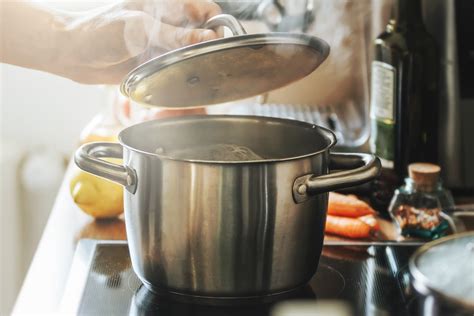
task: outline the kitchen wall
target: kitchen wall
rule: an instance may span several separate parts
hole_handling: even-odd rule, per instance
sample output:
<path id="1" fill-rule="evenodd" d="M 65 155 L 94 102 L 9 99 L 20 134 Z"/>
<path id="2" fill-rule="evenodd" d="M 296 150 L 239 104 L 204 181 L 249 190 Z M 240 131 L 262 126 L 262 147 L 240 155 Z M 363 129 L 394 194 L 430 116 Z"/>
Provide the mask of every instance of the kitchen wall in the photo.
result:
<path id="1" fill-rule="evenodd" d="M 104 87 L 80 85 L 69 80 L 44 73 L 7 65 L 0 65 L 0 175 L 0 244 L 1 248 L 0 265 L 0 314 L 4 315 L 10 310 L 35 250 L 53 203 L 65 169 L 65 160 L 69 159 L 78 141 L 80 131 L 105 104 L 105 91 Z"/>
<path id="2" fill-rule="evenodd" d="M 78 143 L 80 132 L 93 116 L 103 108 L 106 102 L 107 92 L 104 87 L 81 85 L 66 79 L 40 72 L 7 65 L 0 64 L 0 253 L 0 315 L 8 314 L 13 305 L 24 278 L 50 212 L 65 169 L 65 163 L 71 156 Z M 37 0 L 53 7 L 69 10 L 85 10 L 113 0 L 85 0 L 81 1 L 61 0 L 51 1 Z"/>

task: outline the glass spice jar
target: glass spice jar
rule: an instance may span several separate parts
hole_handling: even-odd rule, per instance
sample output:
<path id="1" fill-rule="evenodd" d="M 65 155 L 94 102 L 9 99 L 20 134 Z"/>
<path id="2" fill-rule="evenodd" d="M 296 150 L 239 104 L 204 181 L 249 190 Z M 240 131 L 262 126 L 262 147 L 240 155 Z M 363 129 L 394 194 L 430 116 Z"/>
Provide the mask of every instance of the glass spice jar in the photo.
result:
<path id="1" fill-rule="evenodd" d="M 425 163 L 414 163 L 409 165 L 408 169 L 409 177 L 405 179 L 405 184 L 396 190 L 389 207 L 389 211 L 390 215 L 397 225 L 400 234 L 404 236 L 410 236 L 431 239 L 435 239 L 445 235 L 450 225 L 441 211 L 454 207 L 454 202 L 451 193 L 443 187 L 440 177 L 441 168 L 435 164 Z"/>

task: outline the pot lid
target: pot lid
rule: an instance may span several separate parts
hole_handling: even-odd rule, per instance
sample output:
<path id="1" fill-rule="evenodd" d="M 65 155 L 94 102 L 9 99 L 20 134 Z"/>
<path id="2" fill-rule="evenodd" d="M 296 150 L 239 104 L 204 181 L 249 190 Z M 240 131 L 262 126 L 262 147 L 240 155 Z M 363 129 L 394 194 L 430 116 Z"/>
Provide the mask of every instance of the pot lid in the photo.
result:
<path id="1" fill-rule="evenodd" d="M 326 59 L 329 53 L 329 47 L 326 42 L 318 38 L 304 34 L 277 33 L 259 34 L 247 34 L 238 21 L 230 15 L 219 15 L 211 18 L 204 27 L 211 28 L 219 26 L 227 26 L 232 30 L 234 36 L 191 45 L 165 54 L 148 61 L 130 72 L 121 85 L 121 91 L 133 101 L 146 106 L 173 108 L 188 108 L 228 102 L 251 97 L 285 86 L 310 74 Z"/>
<path id="2" fill-rule="evenodd" d="M 425 295 L 434 295 L 446 302 L 459 307 L 472 311 L 474 311 L 474 232 L 468 232 L 447 237 L 428 243 L 417 250 L 410 260 L 409 268 L 414 280 L 413 284 L 418 291 Z"/>

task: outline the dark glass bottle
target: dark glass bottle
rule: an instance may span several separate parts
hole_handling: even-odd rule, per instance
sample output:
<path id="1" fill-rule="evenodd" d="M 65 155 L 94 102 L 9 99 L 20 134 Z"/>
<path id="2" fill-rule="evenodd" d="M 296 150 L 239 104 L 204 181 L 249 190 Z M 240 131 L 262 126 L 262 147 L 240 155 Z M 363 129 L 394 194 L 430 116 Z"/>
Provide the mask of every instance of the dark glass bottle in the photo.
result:
<path id="1" fill-rule="evenodd" d="M 374 198 L 379 210 L 386 211 L 389 202 L 394 190 L 403 180 L 406 176 L 407 167 L 410 163 L 419 161 L 437 163 L 438 157 L 437 131 L 438 127 L 439 99 L 438 78 L 439 60 L 435 42 L 424 26 L 421 9 L 421 0 L 395 0 L 392 12 L 392 16 L 384 32 L 378 36 L 375 42 L 375 52 L 372 64 L 371 94 L 371 130 L 370 147 L 372 152 L 379 156 L 382 160 L 383 169 L 381 178 L 375 182 Z"/>

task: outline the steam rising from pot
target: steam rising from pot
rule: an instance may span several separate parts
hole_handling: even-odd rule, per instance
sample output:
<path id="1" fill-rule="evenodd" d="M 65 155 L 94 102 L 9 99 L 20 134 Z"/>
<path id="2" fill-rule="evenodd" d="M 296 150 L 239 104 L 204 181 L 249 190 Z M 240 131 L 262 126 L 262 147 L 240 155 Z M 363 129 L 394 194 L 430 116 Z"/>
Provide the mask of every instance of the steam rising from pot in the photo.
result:
<path id="1" fill-rule="evenodd" d="M 199 42 L 217 38 L 216 32 L 212 30 L 205 30 L 200 27 L 212 16 L 220 13 L 220 7 L 212 1 L 208 0 L 140 0 L 136 1 L 126 1 L 115 5 L 124 6 L 121 16 L 116 16 L 118 25 L 121 20 L 125 22 L 123 26 L 123 33 L 125 46 L 131 56 L 135 56 L 137 60 L 136 66 L 152 58 L 162 54 L 168 51 Z"/>
<path id="2" fill-rule="evenodd" d="M 166 151 L 163 147 L 159 147 L 155 152 L 158 154 L 163 154 L 176 159 L 209 161 L 224 161 L 229 162 L 252 161 L 263 160 L 264 158 L 254 152 L 253 150 L 246 146 L 231 144 L 222 144 L 216 144 L 204 145 L 187 148 L 182 148 Z"/>

